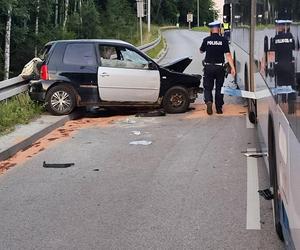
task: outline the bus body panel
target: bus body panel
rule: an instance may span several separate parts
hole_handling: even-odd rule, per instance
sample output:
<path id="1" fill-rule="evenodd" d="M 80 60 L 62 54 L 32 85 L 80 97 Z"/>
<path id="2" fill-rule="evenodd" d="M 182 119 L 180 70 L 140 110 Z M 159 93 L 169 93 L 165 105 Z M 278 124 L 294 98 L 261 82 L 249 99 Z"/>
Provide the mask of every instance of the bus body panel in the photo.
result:
<path id="1" fill-rule="evenodd" d="M 284 228 L 284 237 L 288 245 L 300 250 L 300 48 L 300 0 L 273 1 L 267 0 L 252 0 L 256 2 L 256 8 L 251 7 L 251 0 L 224 0 L 226 4 L 231 4 L 232 22 L 232 31 L 231 38 L 232 52 L 235 53 L 237 63 L 238 83 L 241 89 L 251 89 L 257 92 L 264 91 L 265 95 L 257 100 L 257 129 L 262 152 L 268 152 L 269 121 L 272 121 L 276 146 L 276 152 L 277 172 L 281 205 L 281 223 Z M 244 86 L 245 78 L 245 66 L 249 64 L 253 59 L 252 74 L 248 79 L 253 79 L 248 87 Z M 282 86 L 290 86 L 295 93 L 275 93 Z M 252 21 L 255 25 L 255 31 L 251 40 L 251 16 L 253 17 Z M 264 157 L 265 163 L 269 167 L 268 157 Z M 279 47 L 285 43 L 286 47 Z M 285 26 L 279 25 L 280 21 Z"/>

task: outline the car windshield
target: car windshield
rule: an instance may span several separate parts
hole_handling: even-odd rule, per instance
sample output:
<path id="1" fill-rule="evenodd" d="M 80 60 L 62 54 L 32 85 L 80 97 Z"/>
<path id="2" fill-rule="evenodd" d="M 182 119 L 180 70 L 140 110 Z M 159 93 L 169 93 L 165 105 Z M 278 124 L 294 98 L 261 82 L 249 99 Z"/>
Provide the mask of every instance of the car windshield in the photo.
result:
<path id="1" fill-rule="evenodd" d="M 126 48 L 124 48 L 120 50 L 120 52 L 124 60 L 127 61 L 133 62 L 137 64 L 144 65 L 144 66 L 148 64 L 148 61 L 144 58 L 134 51 L 130 50 Z"/>

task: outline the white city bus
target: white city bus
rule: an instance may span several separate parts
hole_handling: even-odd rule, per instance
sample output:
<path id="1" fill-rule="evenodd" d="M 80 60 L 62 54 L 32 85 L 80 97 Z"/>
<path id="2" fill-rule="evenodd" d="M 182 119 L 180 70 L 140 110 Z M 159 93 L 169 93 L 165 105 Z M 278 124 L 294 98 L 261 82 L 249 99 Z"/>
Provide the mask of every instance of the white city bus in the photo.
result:
<path id="1" fill-rule="evenodd" d="M 273 194 L 275 228 L 279 237 L 284 240 L 288 249 L 300 249 L 300 87 L 300 54 L 299 50 L 300 28 L 300 0 L 225 0 L 224 14 L 231 23 L 231 48 L 238 73 L 235 80 L 239 83 L 239 88 L 261 94 L 255 99 L 248 99 L 249 120 L 256 124 L 262 151 L 268 153 L 265 159 L 270 175 L 270 189 Z"/>

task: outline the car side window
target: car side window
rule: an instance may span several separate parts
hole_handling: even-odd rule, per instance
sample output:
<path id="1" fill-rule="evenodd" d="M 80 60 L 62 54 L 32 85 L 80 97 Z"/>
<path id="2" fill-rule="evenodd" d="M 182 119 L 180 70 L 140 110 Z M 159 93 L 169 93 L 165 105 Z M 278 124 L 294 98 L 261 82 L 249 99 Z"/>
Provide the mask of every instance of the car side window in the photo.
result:
<path id="1" fill-rule="evenodd" d="M 68 44 L 66 48 L 63 60 L 64 65 L 65 64 L 73 65 L 86 66 L 92 66 L 97 65 L 94 46 L 93 44 L 77 43 L 79 44 Z"/>
<path id="2" fill-rule="evenodd" d="M 116 67 L 118 59 L 118 57 L 117 52 L 115 47 L 111 46 L 99 46 L 99 52 L 101 59 L 101 66 L 106 67 Z"/>
<path id="3" fill-rule="evenodd" d="M 103 46 L 99 46 L 99 50 L 101 58 L 101 66 L 106 67 L 124 68 L 135 69 L 148 69 L 148 61 L 136 52 L 133 50 L 123 47 Z"/>

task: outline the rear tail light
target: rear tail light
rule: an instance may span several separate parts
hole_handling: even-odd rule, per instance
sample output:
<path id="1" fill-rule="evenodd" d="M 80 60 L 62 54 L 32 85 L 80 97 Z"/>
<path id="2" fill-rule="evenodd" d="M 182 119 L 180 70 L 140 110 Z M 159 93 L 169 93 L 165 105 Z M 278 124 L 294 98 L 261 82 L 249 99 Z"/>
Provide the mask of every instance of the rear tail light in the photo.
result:
<path id="1" fill-rule="evenodd" d="M 46 65 L 42 65 L 40 73 L 40 78 L 43 80 L 48 80 L 49 78 L 48 70 L 48 66 Z"/>

